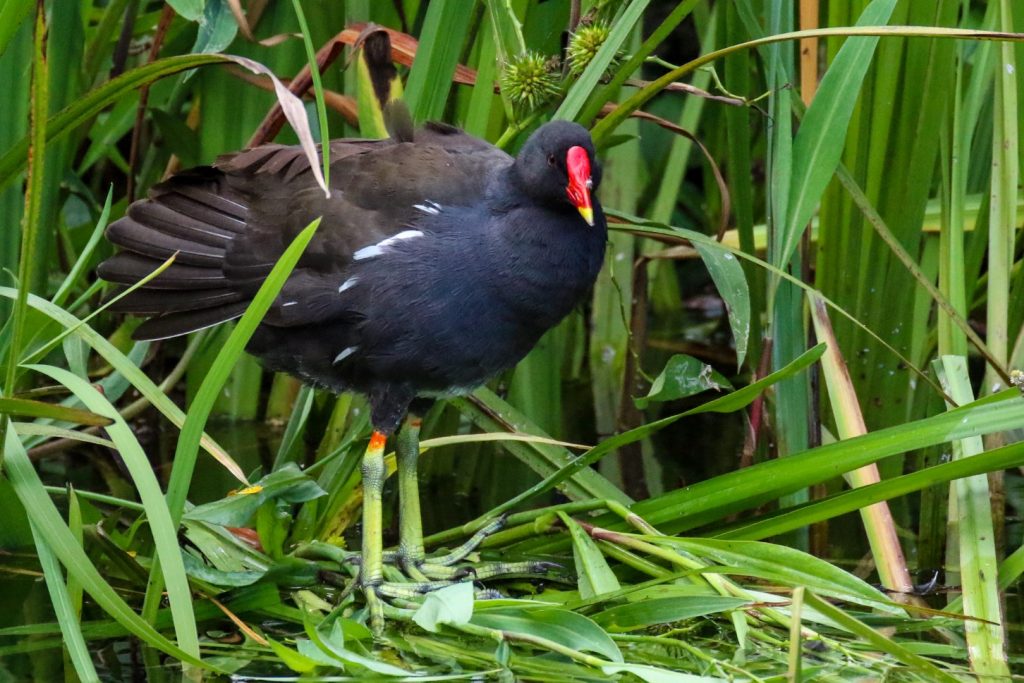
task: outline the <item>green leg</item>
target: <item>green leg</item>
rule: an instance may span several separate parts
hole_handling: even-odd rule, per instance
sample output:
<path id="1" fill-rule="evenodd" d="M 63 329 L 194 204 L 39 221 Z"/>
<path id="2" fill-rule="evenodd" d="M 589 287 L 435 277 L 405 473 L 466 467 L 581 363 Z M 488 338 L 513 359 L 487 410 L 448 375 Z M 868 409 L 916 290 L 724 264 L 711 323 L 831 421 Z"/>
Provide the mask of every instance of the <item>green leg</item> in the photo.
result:
<path id="1" fill-rule="evenodd" d="M 400 502 L 400 541 L 397 556 L 402 569 L 413 578 L 422 579 L 416 576 L 419 567 L 425 559 L 419 494 L 417 465 L 419 454 L 419 435 L 421 422 L 419 418 L 409 415 L 398 437 L 396 452 Z"/>
<path id="2" fill-rule="evenodd" d="M 378 594 L 378 589 L 382 581 L 383 563 L 382 514 L 382 491 L 385 478 L 384 453 L 386 434 L 374 431 L 362 461 L 363 493 L 362 563 L 360 573 L 360 583 L 366 598 L 371 630 L 378 635 L 383 632 L 384 624 L 383 605 Z"/>

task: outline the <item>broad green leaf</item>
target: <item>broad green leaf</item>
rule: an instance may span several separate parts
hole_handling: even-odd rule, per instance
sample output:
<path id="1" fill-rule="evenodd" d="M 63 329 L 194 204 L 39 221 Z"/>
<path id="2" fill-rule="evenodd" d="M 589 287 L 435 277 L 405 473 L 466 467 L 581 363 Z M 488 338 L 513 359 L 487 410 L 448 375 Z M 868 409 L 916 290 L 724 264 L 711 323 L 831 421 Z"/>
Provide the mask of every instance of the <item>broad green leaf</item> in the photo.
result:
<path id="1" fill-rule="evenodd" d="M 270 647 L 273 651 L 287 667 L 298 673 L 310 673 L 320 664 L 335 664 L 333 660 L 323 655 L 314 659 L 309 654 L 322 654 L 314 647 L 311 652 L 304 653 L 290 648 L 268 636 L 267 640 Z M 307 639 L 302 639 L 296 644 L 309 643 Z"/>
<path id="2" fill-rule="evenodd" d="M 651 401 L 660 402 L 676 400 L 711 390 L 716 391 L 731 390 L 732 386 L 727 379 L 710 366 L 691 356 L 677 353 L 671 357 L 652 384 L 647 396 L 635 399 L 637 406 L 643 410 Z"/>
<path id="3" fill-rule="evenodd" d="M 575 520 L 560 511 L 559 516 L 570 532 L 572 538 L 578 589 L 581 598 L 585 600 L 622 589 L 619 582 L 597 545 Z"/>
<path id="4" fill-rule="evenodd" d="M 423 629 L 435 633 L 439 631 L 439 626 L 443 624 L 461 625 L 469 622 L 473 614 L 474 599 L 473 584 L 467 580 L 428 593 L 422 604 L 413 615 L 412 620 Z"/>
<path id="5" fill-rule="evenodd" d="M 207 0 L 206 5 L 201 15 L 198 19 L 199 30 L 191 52 L 196 53 L 219 53 L 228 47 L 234 39 L 238 31 L 238 23 L 232 14 L 227 0 Z"/>
<path id="6" fill-rule="evenodd" d="M 204 0 L 168 0 L 168 4 L 182 17 L 191 21 L 199 21 L 203 15 L 204 7 Z M 208 0 L 215 3 L 220 0 Z"/>
<path id="7" fill-rule="evenodd" d="M 266 572 L 260 571 L 249 571 L 227 572 L 209 566 L 188 552 L 182 552 L 185 570 L 189 576 L 200 581 L 219 587 L 228 588 L 251 585 L 263 578 Z"/>
<path id="8" fill-rule="evenodd" d="M 655 597 L 645 600 L 609 608 L 593 616 L 594 621 L 610 632 L 626 632 L 648 627 L 653 625 L 677 622 L 701 616 L 723 612 L 739 608 L 749 604 L 748 600 L 733 597 L 713 595 L 693 595 L 660 598 Z"/>
<path id="9" fill-rule="evenodd" d="M 623 662 L 622 655 L 614 641 L 596 624 L 585 616 L 559 608 L 549 608 L 529 609 L 510 607 L 478 610 L 471 620 L 472 624 L 502 631 L 525 634 L 546 639 L 572 649 L 597 653 L 612 661 Z"/>
<path id="10" fill-rule="evenodd" d="M 306 632 L 310 635 L 312 642 L 325 653 L 343 663 L 348 672 L 350 665 L 378 674 L 389 676 L 407 677 L 414 673 L 383 661 L 377 658 L 369 657 L 353 652 L 344 647 L 345 639 L 345 630 L 355 626 L 367 631 L 363 626 L 349 620 L 339 618 L 334 621 L 329 635 L 325 635 L 317 628 L 307 624 Z M 301 641 L 299 647 L 299 652 L 308 652 L 308 647 L 304 647 Z M 347 621 L 347 625 L 342 624 Z"/>
<path id="11" fill-rule="evenodd" d="M 288 463 L 252 485 L 234 493 L 223 499 L 192 508 L 184 515 L 185 519 L 208 522 L 225 526 L 242 526 L 249 522 L 254 513 L 267 501 L 278 500 L 290 504 L 302 503 L 323 496 L 327 493 L 294 463 Z"/>
<path id="12" fill-rule="evenodd" d="M 700 243 L 693 243 L 708 270 L 727 309 L 729 322 L 733 335 L 738 367 L 742 366 L 745 358 L 750 334 L 751 300 L 746 276 L 739 262 L 732 253 Z"/>

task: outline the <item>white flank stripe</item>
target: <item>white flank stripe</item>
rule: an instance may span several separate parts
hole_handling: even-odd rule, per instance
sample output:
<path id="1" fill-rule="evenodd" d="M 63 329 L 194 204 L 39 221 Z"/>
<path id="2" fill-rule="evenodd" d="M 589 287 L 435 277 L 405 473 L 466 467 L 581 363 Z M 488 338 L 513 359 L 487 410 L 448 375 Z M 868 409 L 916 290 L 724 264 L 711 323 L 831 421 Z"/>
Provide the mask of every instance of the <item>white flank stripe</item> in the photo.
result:
<path id="1" fill-rule="evenodd" d="M 363 260 L 379 256 L 383 253 L 383 249 L 378 245 L 373 245 L 359 249 L 353 253 L 353 260 Z"/>
<path id="2" fill-rule="evenodd" d="M 399 241 L 419 237 L 423 235 L 422 231 L 416 230 L 405 230 L 383 240 L 376 244 L 359 249 L 353 255 L 353 260 L 363 260 L 379 256 L 384 253 L 384 249 Z"/>
<path id="3" fill-rule="evenodd" d="M 357 351 L 358 346 L 352 346 L 344 349 L 334 358 L 333 364 L 337 364 L 339 363 Z"/>
<path id="4" fill-rule="evenodd" d="M 405 230 L 394 235 L 384 240 L 377 245 L 380 246 L 387 246 L 401 240 L 419 237 L 423 235 L 422 231 L 416 230 Z"/>
<path id="5" fill-rule="evenodd" d="M 418 204 L 414 205 L 414 208 L 428 214 L 435 215 L 439 214 L 440 211 L 438 207 L 433 206 L 429 205 L 434 203 L 428 200 L 428 204 Z"/>
<path id="6" fill-rule="evenodd" d="M 341 293 L 349 289 L 359 282 L 357 277 L 353 276 L 344 281 L 342 285 L 338 288 L 338 292 Z"/>
<path id="7" fill-rule="evenodd" d="M 290 301 L 282 304 L 282 307 L 287 307 L 296 305 L 299 302 L 295 301 Z"/>

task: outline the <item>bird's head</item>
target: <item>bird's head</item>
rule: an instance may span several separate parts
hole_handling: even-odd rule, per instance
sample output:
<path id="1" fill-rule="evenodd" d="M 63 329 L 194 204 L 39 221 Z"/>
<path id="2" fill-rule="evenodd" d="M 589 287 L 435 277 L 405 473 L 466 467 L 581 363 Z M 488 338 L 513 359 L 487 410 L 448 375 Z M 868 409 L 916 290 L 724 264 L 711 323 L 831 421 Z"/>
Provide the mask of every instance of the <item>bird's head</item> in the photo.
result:
<path id="1" fill-rule="evenodd" d="M 591 194 L 600 184 L 601 170 L 596 158 L 593 142 L 588 131 L 578 124 L 565 121 L 552 121 L 538 128 L 525 143 L 515 160 L 513 173 L 528 195 L 548 205 L 572 205 L 589 225 L 594 226 L 594 212 Z"/>

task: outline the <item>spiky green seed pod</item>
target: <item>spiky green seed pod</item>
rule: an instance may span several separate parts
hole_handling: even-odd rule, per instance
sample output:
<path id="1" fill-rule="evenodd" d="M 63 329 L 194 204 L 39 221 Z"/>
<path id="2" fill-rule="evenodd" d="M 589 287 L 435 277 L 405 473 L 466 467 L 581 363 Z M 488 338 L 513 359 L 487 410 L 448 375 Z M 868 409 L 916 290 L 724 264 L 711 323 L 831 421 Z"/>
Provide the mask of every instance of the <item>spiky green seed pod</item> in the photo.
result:
<path id="1" fill-rule="evenodd" d="M 577 78 L 582 73 L 594 58 L 599 50 L 608 38 L 610 31 L 609 25 L 603 22 L 588 25 L 580 25 L 571 37 L 567 49 L 567 57 L 569 64 L 569 74 Z M 609 70 L 613 68 L 618 59 L 618 54 L 609 66 Z"/>
<path id="2" fill-rule="evenodd" d="M 510 60 L 505 64 L 501 77 L 501 86 L 518 112 L 528 113 L 536 110 L 559 93 L 559 79 L 549 59 L 535 52 L 528 52 Z"/>

